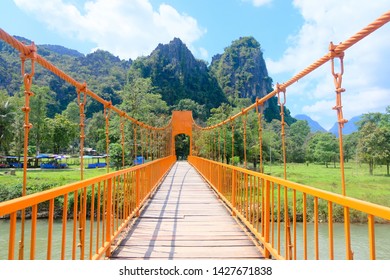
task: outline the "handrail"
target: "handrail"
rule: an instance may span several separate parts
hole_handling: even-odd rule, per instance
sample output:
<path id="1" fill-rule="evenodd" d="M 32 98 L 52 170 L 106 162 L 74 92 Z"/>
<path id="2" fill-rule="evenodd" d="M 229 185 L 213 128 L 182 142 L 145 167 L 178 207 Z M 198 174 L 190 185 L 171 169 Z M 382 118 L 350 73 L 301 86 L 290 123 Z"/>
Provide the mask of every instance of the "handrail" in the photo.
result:
<path id="1" fill-rule="evenodd" d="M 15 245 L 15 236 L 17 229 L 16 223 L 18 212 L 22 210 L 30 212 L 31 220 L 31 226 L 30 259 L 36 259 L 36 252 L 44 249 L 37 246 L 36 242 L 37 220 L 40 208 L 48 208 L 44 203 L 49 203 L 49 214 L 47 218 L 49 228 L 53 226 L 54 218 L 52 214 L 56 213 L 57 219 L 61 218 L 62 235 L 61 248 L 60 252 L 47 249 L 47 259 L 51 259 L 54 254 L 59 258 L 66 259 L 66 252 L 72 251 L 71 259 L 76 259 L 77 255 L 76 248 L 80 246 L 82 250 L 79 255 L 79 259 L 98 259 L 104 256 L 109 257 L 111 252 L 111 247 L 117 243 L 117 237 L 133 218 L 139 215 L 139 211 L 176 160 L 174 156 L 169 156 L 148 163 L 114 172 L 33 194 L 0 203 L 0 217 L 9 216 L 10 221 L 8 259 L 14 259 Z M 69 217 L 73 225 L 73 238 L 71 242 L 66 241 L 66 236 L 70 229 L 66 229 Z M 48 232 L 47 247 L 51 248 L 53 232 Z M 5 251 L 4 245 L 0 243 L 0 251 Z M 76 242 L 78 232 L 80 236 Z M 89 241 L 86 239 L 89 232 Z M 88 255 L 85 249 L 89 249 Z M 63 203 L 58 202 L 63 199 Z M 93 227 L 96 222 L 96 228 Z"/>
<path id="2" fill-rule="evenodd" d="M 307 210 L 309 196 L 314 202 L 313 208 L 314 216 L 315 238 L 314 242 L 318 244 L 319 205 L 322 201 L 327 204 L 327 221 L 321 221 L 328 224 L 329 232 L 329 259 L 334 259 L 334 251 L 341 249 L 333 247 L 333 215 L 335 207 L 340 207 L 344 209 L 352 209 L 367 215 L 368 225 L 368 248 L 370 252 L 370 259 L 375 259 L 375 232 L 374 228 L 375 218 L 379 218 L 390 223 L 390 208 L 353 198 L 307 186 L 283 179 L 238 167 L 194 156 L 190 156 L 188 160 L 198 171 L 226 203 L 232 209 L 232 213 L 241 219 L 244 224 L 249 228 L 262 244 L 263 248 L 263 254 L 267 256 L 271 255 L 276 259 L 300 259 L 297 255 L 297 215 L 303 215 L 303 235 L 306 236 L 303 242 L 303 250 L 304 254 L 301 258 L 308 259 L 307 232 Z M 281 250 L 281 223 L 289 219 L 292 219 L 293 242 L 288 244 Z M 315 245 L 314 252 L 315 259 L 319 258 L 320 249 Z M 297 207 L 299 203 L 303 204 L 304 213 L 297 213 Z M 288 237 L 289 229 L 284 229 L 284 242 Z M 292 253 L 284 248 L 291 248 Z"/>
<path id="3" fill-rule="evenodd" d="M 21 73 L 23 77 L 25 101 L 22 110 L 24 113 L 24 123 L 23 127 L 24 131 L 23 154 L 23 175 L 22 196 L 26 196 L 27 182 L 27 174 L 29 134 L 33 124 L 30 123 L 30 99 L 33 95 L 31 88 L 35 70 L 36 62 L 63 80 L 76 87 L 77 98 L 80 114 L 80 148 L 79 153 L 81 158 L 80 167 L 80 179 L 84 180 L 84 163 L 83 159 L 85 134 L 85 107 L 87 103 L 87 95 L 97 101 L 104 105 L 104 113 L 106 133 L 106 154 L 109 155 L 109 144 L 110 112 L 113 111 L 118 114 L 121 120 L 122 167 L 125 167 L 125 144 L 124 119 L 128 120 L 133 123 L 135 128 L 133 133 L 134 141 L 134 157 L 136 157 L 138 152 L 137 139 L 137 126 L 148 130 L 157 133 L 157 142 L 159 142 L 159 133 L 165 133 L 167 138 L 171 125 L 171 121 L 162 127 L 155 127 L 137 120 L 115 106 L 109 101 L 105 100 L 89 89 L 86 83 L 80 83 L 70 76 L 42 57 L 38 54 L 36 45 L 32 42 L 31 45 L 25 45 L 0 28 L 0 39 L 4 41 L 11 46 L 20 52 L 21 66 Z M 19 246 L 19 259 L 24 259 L 24 244 L 25 236 L 24 232 L 25 216 L 25 210 L 22 210 L 21 215 L 22 224 L 21 229 L 21 234 Z M 166 145 L 166 150 L 162 149 L 157 157 L 169 156 L 169 145 Z M 26 74 L 25 61 L 31 60 L 31 72 Z M 106 167 L 108 173 L 110 166 L 109 157 L 106 158 Z M 143 149 L 144 143 L 141 147 L 142 157 L 144 151 Z M 85 190 L 83 194 L 85 202 L 86 194 Z M 16 213 L 12 218 L 16 218 Z M 140 136 L 142 140 L 142 132 Z M 54 214 L 51 211 L 50 215 Z"/>

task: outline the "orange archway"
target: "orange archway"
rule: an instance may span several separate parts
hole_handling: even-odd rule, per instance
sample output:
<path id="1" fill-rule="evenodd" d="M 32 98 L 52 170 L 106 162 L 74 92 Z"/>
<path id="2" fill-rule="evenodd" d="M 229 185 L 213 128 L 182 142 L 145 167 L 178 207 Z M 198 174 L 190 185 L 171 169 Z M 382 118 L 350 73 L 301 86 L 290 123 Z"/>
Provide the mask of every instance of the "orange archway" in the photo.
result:
<path id="1" fill-rule="evenodd" d="M 173 111 L 172 114 L 172 154 L 175 154 L 175 136 L 180 134 L 184 134 L 190 137 L 190 145 L 189 154 L 191 157 L 192 153 L 192 128 L 193 122 L 192 111 Z"/>

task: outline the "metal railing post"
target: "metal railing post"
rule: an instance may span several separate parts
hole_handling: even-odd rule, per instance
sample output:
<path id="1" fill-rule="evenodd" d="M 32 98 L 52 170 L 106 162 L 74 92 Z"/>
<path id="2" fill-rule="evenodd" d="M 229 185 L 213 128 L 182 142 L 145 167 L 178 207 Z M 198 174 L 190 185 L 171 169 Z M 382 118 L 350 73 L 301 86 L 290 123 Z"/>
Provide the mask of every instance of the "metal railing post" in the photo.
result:
<path id="1" fill-rule="evenodd" d="M 263 223 L 264 227 L 264 239 L 266 243 L 269 243 L 270 239 L 270 182 L 271 181 L 267 180 L 265 181 L 264 200 L 263 215 L 264 219 Z M 270 252 L 264 246 L 264 255 L 265 259 L 270 257 Z"/>
<path id="2" fill-rule="evenodd" d="M 237 185 L 236 180 L 237 174 L 236 170 L 233 169 L 232 172 L 232 216 L 236 216 L 236 214 L 234 210 L 236 209 L 236 189 Z"/>
<path id="3" fill-rule="evenodd" d="M 138 217 L 140 213 L 140 210 L 139 212 L 141 198 L 140 197 L 140 169 L 137 169 L 136 172 L 136 187 L 135 185 L 136 191 L 136 210 L 137 208 L 136 216 Z"/>
<path id="4" fill-rule="evenodd" d="M 109 178 L 107 181 L 107 189 L 106 208 L 106 243 L 108 242 L 110 245 L 111 241 L 111 234 L 112 214 L 112 178 Z M 106 257 L 109 257 L 111 254 L 111 250 L 109 247 L 106 251 Z"/>

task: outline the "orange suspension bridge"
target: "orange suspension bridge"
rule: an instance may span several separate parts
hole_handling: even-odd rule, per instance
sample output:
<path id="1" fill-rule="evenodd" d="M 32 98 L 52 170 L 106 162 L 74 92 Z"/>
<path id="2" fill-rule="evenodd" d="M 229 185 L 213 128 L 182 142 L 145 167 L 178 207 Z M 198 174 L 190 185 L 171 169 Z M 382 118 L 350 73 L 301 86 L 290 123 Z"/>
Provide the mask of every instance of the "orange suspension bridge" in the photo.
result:
<path id="1" fill-rule="evenodd" d="M 344 71 L 343 58 L 346 50 L 388 22 L 390 18 L 390 10 L 347 40 L 337 45 L 330 43 L 329 52 L 284 83 L 278 84 L 274 90 L 237 114 L 213 126 L 202 127 L 193 122 L 192 111 L 174 111 L 170 122 L 164 127 L 155 127 L 136 120 L 90 90 L 86 84 L 77 81 L 40 56 L 35 45 L 24 45 L 0 28 L 0 38 L 20 52 L 25 99 L 24 111 L 24 156 L 22 197 L 0 203 L 0 217 L 8 219 L 6 234 L 7 245 L 0 244 L 0 251 L 7 251 L 8 259 L 35 259 L 44 253 L 46 259 L 95 259 L 110 258 L 114 259 L 187 258 L 226 258 L 319 259 L 320 253 L 319 214 L 319 205 L 326 205 L 327 220 L 320 223 L 327 225 L 326 248 L 328 259 L 334 259 L 336 251 L 343 251 L 346 260 L 354 258 L 351 240 L 350 209 L 367 216 L 367 243 L 363 244 L 370 259 L 376 259 L 376 221 L 390 222 L 390 208 L 355 199 L 347 196 L 345 183 L 342 132 L 345 122 L 342 109 L 342 80 Z M 296 82 L 330 61 L 336 96 L 336 109 L 339 127 L 339 140 L 342 194 L 336 194 L 300 184 L 287 180 L 284 110 L 287 89 Z M 80 112 L 80 181 L 26 196 L 27 178 L 27 150 L 31 125 L 29 121 L 31 89 L 36 64 L 39 64 L 70 84 L 76 87 Z M 109 154 L 110 114 L 118 114 L 120 118 L 123 169 L 111 173 L 109 161 L 106 174 L 90 179 L 84 179 L 84 146 L 85 106 L 88 97 L 103 104 L 106 126 L 106 153 Z M 277 95 L 281 118 L 282 153 L 284 161 L 284 178 L 276 178 L 263 173 L 262 150 L 262 117 L 265 101 Z M 257 113 L 259 155 L 260 161 L 259 172 L 248 170 L 246 154 L 247 131 L 247 116 L 251 111 Z M 133 131 L 134 155 L 141 154 L 152 161 L 125 169 L 125 124 L 132 124 Z M 235 153 L 235 124 L 239 121 L 243 122 L 240 130 L 243 140 L 244 168 L 228 164 L 226 157 L 227 141 L 231 143 L 231 158 Z M 187 162 L 175 162 L 175 136 L 179 134 L 187 134 L 190 140 L 190 154 Z M 335 246 L 333 212 L 336 207 L 343 209 L 344 246 Z M 42 224 L 38 222 L 38 213 L 42 206 L 49 210 L 45 226 L 44 246 L 37 244 L 37 230 Z M 313 205 L 312 225 L 314 229 L 311 237 L 308 230 L 309 220 L 308 216 L 309 200 Z M 298 217 L 297 208 L 302 208 L 302 236 L 297 237 Z M 209 140 L 211 148 L 205 153 L 198 140 L 202 137 Z"/>

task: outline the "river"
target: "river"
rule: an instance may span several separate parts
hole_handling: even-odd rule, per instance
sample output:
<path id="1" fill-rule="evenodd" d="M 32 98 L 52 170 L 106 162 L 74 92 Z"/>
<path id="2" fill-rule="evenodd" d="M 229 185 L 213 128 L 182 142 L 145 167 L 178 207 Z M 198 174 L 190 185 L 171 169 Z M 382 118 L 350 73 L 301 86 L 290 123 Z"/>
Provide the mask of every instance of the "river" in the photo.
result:
<path id="1" fill-rule="evenodd" d="M 355 260 L 367 260 L 370 258 L 369 253 L 368 230 L 367 224 L 350 224 L 351 238 L 351 245 Z M 390 224 L 375 224 L 376 259 L 381 260 L 390 260 Z M 339 260 L 345 260 L 346 256 L 344 228 L 344 224 L 340 223 L 333 223 L 334 249 L 334 259 Z M 324 223 L 318 225 L 319 247 L 319 259 L 329 260 L 329 253 L 328 224 Z M 314 252 L 314 223 L 307 223 L 307 254 L 308 259 L 315 259 Z M 303 223 L 297 223 L 297 259 L 303 259 Z M 281 252 L 284 252 L 284 227 L 284 223 L 281 223 Z M 292 224 L 291 227 L 291 240 L 292 238 Z M 277 238 L 275 233 L 275 241 Z M 275 224 L 275 231 L 276 229 L 276 222 Z"/>
<path id="2" fill-rule="evenodd" d="M 368 227 L 364 224 L 351 224 L 351 231 L 352 249 L 354 253 L 354 259 L 364 260 L 369 259 L 368 242 Z M 375 224 L 376 258 L 383 260 L 390 260 L 390 224 Z M 47 237 L 47 220 L 37 220 L 36 259 L 46 259 Z M 345 254 L 344 228 L 343 224 L 334 223 L 334 237 L 335 259 L 345 260 Z M 9 220 L 0 220 L 0 259 L 7 259 L 8 249 Z M 328 259 L 328 229 L 327 224 L 319 224 L 319 237 L 320 259 Z M 53 229 L 53 250 L 52 259 L 60 259 L 61 235 L 62 226 L 61 221 L 55 221 Z M 314 228 L 313 224 L 307 223 L 308 255 L 308 259 L 314 259 Z M 297 259 L 303 259 L 303 239 L 302 234 L 303 224 L 297 223 Z M 71 258 L 72 229 L 74 225 L 70 219 L 67 224 L 67 240 L 66 259 Z M 25 235 L 26 243 L 25 258 L 29 259 L 29 247 L 31 220 L 26 220 L 26 231 Z M 281 234 L 281 248 L 283 248 L 283 232 Z M 20 237 L 19 231 L 17 234 L 17 241 Z M 86 251 L 86 258 L 89 251 L 88 247 Z M 284 229 L 283 223 L 280 229 Z M 88 240 L 88 233 L 85 238 Z M 15 257 L 17 253 L 15 249 Z M 77 250 L 78 255 L 80 250 Z M 18 224 L 18 230 L 20 221 Z M 86 224 L 89 226 L 89 222 Z"/>

